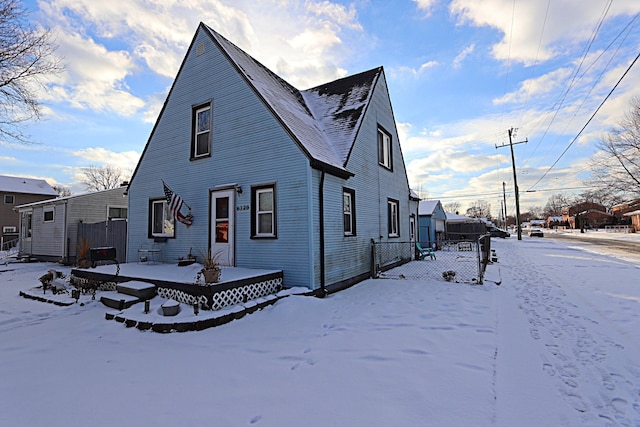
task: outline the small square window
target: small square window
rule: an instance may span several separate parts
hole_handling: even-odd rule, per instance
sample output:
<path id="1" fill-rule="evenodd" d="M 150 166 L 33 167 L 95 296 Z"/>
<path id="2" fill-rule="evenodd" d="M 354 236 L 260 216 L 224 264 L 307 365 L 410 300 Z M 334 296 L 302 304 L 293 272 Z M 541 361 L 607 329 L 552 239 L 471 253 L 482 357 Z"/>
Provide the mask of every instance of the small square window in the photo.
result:
<path id="1" fill-rule="evenodd" d="M 54 210 L 52 209 L 48 209 L 50 210 L 44 210 L 43 213 L 43 221 L 46 222 L 54 222 Z"/>
<path id="2" fill-rule="evenodd" d="M 197 158 L 210 155 L 211 127 L 211 104 L 207 104 L 194 108 L 193 113 L 191 158 Z"/>
<path id="3" fill-rule="evenodd" d="M 390 134 L 386 132 L 386 131 L 379 127 L 377 135 L 378 143 L 378 160 L 380 165 L 390 170 L 392 169 L 392 157 L 391 153 L 392 149 L 391 138 Z"/>
<path id="4" fill-rule="evenodd" d="M 277 222 L 276 218 L 277 214 L 276 206 L 275 185 L 267 185 L 252 188 L 252 237 L 257 238 L 277 238 Z"/>
<path id="5" fill-rule="evenodd" d="M 4 203 L 7 204 L 14 204 L 15 202 L 15 200 L 14 195 L 4 195 Z"/>

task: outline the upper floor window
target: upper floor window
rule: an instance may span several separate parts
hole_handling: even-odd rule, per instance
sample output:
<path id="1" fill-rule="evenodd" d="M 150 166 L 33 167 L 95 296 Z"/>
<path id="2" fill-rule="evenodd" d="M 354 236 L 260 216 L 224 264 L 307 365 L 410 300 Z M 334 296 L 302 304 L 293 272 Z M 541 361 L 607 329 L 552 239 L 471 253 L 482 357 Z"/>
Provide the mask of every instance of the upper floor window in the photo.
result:
<path id="1" fill-rule="evenodd" d="M 277 213 L 276 208 L 275 185 L 266 185 L 252 188 L 252 237 L 277 238 L 276 218 Z"/>
<path id="2" fill-rule="evenodd" d="M 17 231 L 17 230 L 15 226 L 3 226 L 3 230 L 2 228 L 3 233 L 8 233 L 6 234 L 12 233 L 16 233 Z"/>
<path id="3" fill-rule="evenodd" d="M 54 222 L 54 209 L 52 208 L 48 209 L 43 211 L 43 221 L 46 222 Z"/>
<path id="4" fill-rule="evenodd" d="M 168 203 L 166 199 L 160 199 L 156 200 L 151 200 L 150 203 L 149 231 L 150 237 L 175 237 L 175 224 L 174 219 L 170 212 Z"/>
<path id="5" fill-rule="evenodd" d="M 346 189 L 346 187 L 343 191 L 343 227 L 345 236 L 351 236 L 356 234 L 355 207 L 355 191 L 351 189 Z"/>
<path id="6" fill-rule="evenodd" d="M 197 158 L 210 155 L 211 151 L 211 104 L 209 103 L 193 108 L 193 116 L 191 158 Z"/>
<path id="7" fill-rule="evenodd" d="M 388 169 L 392 170 L 392 156 L 391 151 L 392 149 L 391 138 L 390 134 L 383 129 L 379 127 L 377 132 L 378 148 L 378 160 L 380 165 Z"/>
<path id="8" fill-rule="evenodd" d="M 399 237 L 399 202 L 396 200 L 388 199 L 388 237 Z"/>
<path id="9" fill-rule="evenodd" d="M 14 204 L 15 198 L 14 200 L 14 195 L 4 195 L 4 203 L 7 204 Z"/>

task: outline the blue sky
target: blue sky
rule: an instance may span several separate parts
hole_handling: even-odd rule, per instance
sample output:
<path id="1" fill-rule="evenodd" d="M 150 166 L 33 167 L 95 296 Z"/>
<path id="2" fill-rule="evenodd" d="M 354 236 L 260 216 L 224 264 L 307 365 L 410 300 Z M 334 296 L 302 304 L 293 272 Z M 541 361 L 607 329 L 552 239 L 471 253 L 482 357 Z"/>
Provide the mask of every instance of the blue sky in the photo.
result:
<path id="1" fill-rule="evenodd" d="M 508 142 L 508 128 L 518 128 L 515 141 L 530 141 L 514 146 L 520 191 L 538 190 L 521 194 L 521 206 L 544 205 L 549 197 L 568 188 L 581 188 L 589 174 L 588 161 L 596 152 L 594 145 L 602 133 L 621 120 L 633 96 L 640 96 L 640 64 L 633 67 L 574 144 L 552 169 L 548 170 L 577 135 L 640 51 L 640 3 L 636 0 L 422 0 L 390 1 L 202 0 L 194 3 L 165 0 L 26 0 L 33 22 L 54 30 L 66 71 L 47 82 L 49 90 L 42 93 L 43 120 L 27 127 L 34 144 L 23 145 L 0 142 L 0 174 L 41 178 L 79 193 L 85 190 L 80 182 L 82 167 L 110 165 L 132 172 L 200 20 L 214 28 L 300 90 L 379 66 L 384 66 L 411 187 L 425 198 L 439 198 L 443 203 L 460 202 L 462 213 L 474 200 L 488 201 L 497 215 L 502 197 L 502 182 L 506 182 L 509 213 L 514 212 L 511 160 L 508 148 L 495 148 Z"/>

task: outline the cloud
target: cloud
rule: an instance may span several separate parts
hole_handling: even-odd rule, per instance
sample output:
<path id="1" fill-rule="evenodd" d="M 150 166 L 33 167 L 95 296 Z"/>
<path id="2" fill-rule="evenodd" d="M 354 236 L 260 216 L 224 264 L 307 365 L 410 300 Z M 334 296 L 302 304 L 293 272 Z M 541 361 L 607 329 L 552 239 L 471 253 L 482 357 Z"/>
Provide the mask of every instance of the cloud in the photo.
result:
<path id="1" fill-rule="evenodd" d="M 8 156 L 0 156 L 0 161 L 9 162 L 14 162 L 18 160 L 14 157 Z"/>
<path id="2" fill-rule="evenodd" d="M 461 51 L 454 59 L 452 65 L 454 69 L 457 69 L 461 67 L 461 65 L 465 58 L 473 52 L 475 48 L 475 43 L 470 45 Z"/>
<path id="3" fill-rule="evenodd" d="M 140 153 L 134 151 L 116 152 L 100 147 L 94 148 L 87 148 L 70 153 L 87 161 L 87 163 L 81 167 L 85 167 L 90 165 L 103 166 L 110 166 L 118 168 L 124 172 L 133 170 L 136 166 L 140 157 Z"/>
<path id="4" fill-rule="evenodd" d="M 479 27 L 489 27 L 498 30 L 504 37 L 492 47 L 492 54 L 497 59 L 521 62 L 527 65 L 548 60 L 569 49 L 582 50 L 583 42 L 589 39 L 604 10 L 604 4 L 600 7 L 585 7 L 582 0 L 551 1 L 547 12 L 547 2 L 535 0 L 527 0 L 516 2 L 509 0 L 487 0 L 480 2 L 473 0 L 453 0 L 449 7 L 450 13 L 456 17 L 459 25 L 469 24 Z M 630 15 L 638 12 L 638 7 L 634 0 L 623 0 L 612 4 L 607 15 L 608 19 L 623 15 Z"/>
<path id="5" fill-rule="evenodd" d="M 425 14 L 426 16 L 430 16 L 432 11 L 436 4 L 438 0 L 413 0 L 416 4 L 419 10 L 421 10 L 426 13 Z"/>

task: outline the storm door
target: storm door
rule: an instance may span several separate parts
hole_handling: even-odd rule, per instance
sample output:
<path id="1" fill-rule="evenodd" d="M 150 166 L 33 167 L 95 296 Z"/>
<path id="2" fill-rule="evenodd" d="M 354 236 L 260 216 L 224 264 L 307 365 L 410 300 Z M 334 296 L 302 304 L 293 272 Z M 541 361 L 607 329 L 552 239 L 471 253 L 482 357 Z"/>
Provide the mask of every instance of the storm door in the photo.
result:
<path id="1" fill-rule="evenodd" d="M 212 254 L 220 253 L 218 260 L 223 265 L 230 266 L 234 266 L 235 241 L 234 224 L 235 202 L 233 190 L 224 190 L 211 192 L 211 210 L 210 214 L 211 220 L 211 234 L 210 238 Z"/>

